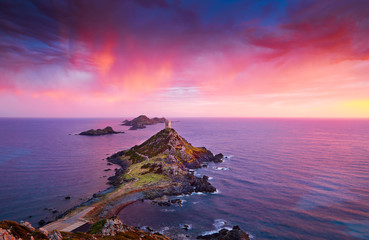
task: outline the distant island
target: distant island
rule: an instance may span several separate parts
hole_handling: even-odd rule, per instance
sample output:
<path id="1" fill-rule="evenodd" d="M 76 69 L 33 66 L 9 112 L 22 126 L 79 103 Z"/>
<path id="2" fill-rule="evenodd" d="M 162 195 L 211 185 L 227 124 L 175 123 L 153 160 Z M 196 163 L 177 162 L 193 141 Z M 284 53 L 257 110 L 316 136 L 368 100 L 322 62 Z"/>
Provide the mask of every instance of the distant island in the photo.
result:
<path id="1" fill-rule="evenodd" d="M 130 126 L 132 127 L 128 130 L 134 130 L 146 128 L 146 125 L 150 125 L 158 123 L 165 123 L 166 119 L 164 117 L 160 118 L 155 117 L 151 119 L 149 118 L 145 115 L 141 115 L 131 120 L 127 120 L 123 121 L 122 125 L 126 126 Z"/>
<path id="2" fill-rule="evenodd" d="M 95 136 L 99 136 L 103 135 L 114 134 L 125 133 L 123 132 L 117 132 L 112 129 L 112 127 L 108 126 L 106 128 L 102 129 L 96 129 L 98 130 L 90 129 L 90 130 L 79 133 L 78 135 Z"/>
<path id="3" fill-rule="evenodd" d="M 157 133 L 140 145 L 116 153 L 107 158 L 108 162 L 118 164 L 121 168 L 115 170 L 115 175 L 107 179 L 112 186 L 104 191 L 94 194 L 92 198 L 59 216 L 59 220 L 50 223 L 39 229 L 35 229 L 27 222 L 18 223 L 4 220 L 0 222 L 0 235 L 11 239 L 11 237 L 26 239 L 47 239 L 51 240 L 72 239 L 145 239 L 170 240 L 167 236 L 157 233 L 144 231 L 137 228 L 125 225 L 116 216 L 124 207 L 139 200 L 144 201 L 149 201 L 160 206 L 167 206 L 176 205 L 181 206 L 182 200 L 178 198 L 166 201 L 159 201 L 163 195 L 174 196 L 196 192 L 213 193 L 217 190 L 208 180 L 207 176 L 198 177 L 194 175 L 193 169 L 206 166 L 208 162 L 222 163 L 223 154 L 215 155 L 204 147 L 194 147 L 182 137 L 173 129 L 166 124 L 166 128 Z M 231 230 L 223 229 L 216 233 L 204 236 L 200 236 L 197 238 L 212 240 L 230 239 L 241 240 L 249 240 L 249 235 L 236 226 Z M 113 131 L 110 127 L 109 132 Z"/>

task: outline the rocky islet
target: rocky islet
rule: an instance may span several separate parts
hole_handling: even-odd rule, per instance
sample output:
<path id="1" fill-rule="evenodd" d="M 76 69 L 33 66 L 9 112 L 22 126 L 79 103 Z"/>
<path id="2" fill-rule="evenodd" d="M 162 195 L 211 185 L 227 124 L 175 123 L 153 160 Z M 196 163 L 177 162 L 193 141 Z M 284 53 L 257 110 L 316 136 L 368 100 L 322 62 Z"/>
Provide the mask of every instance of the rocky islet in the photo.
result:
<path id="1" fill-rule="evenodd" d="M 112 129 L 112 127 L 108 126 L 103 129 L 99 129 L 93 130 L 95 129 L 90 129 L 90 130 L 79 133 L 78 135 L 93 136 L 99 136 L 113 134 L 125 133 L 123 132 L 117 132 Z"/>

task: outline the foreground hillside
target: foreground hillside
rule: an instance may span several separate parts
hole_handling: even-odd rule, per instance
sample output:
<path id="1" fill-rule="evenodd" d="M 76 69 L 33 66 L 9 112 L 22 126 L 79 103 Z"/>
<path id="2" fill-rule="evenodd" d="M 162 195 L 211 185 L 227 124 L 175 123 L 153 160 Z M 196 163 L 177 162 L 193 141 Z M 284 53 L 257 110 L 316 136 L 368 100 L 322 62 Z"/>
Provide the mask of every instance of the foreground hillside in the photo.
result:
<path id="1" fill-rule="evenodd" d="M 170 240 L 169 238 L 157 232 L 151 232 L 143 231 L 137 228 L 125 225 L 116 216 L 109 219 L 103 219 L 93 224 L 88 232 L 63 232 L 56 230 L 50 232 L 42 228 L 37 229 L 27 222 L 21 222 L 20 224 L 16 222 L 4 220 L 0 222 L 0 239 L 3 240 L 75 240 L 95 240 L 99 239 L 104 240 L 128 240 L 132 239 L 143 240 Z M 232 230 L 223 229 L 216 233 L 208 235 L 196 237 L 199 239 L 214 240 L 250 240 L 248 235 L 237 226 L 234 226 Z"/>

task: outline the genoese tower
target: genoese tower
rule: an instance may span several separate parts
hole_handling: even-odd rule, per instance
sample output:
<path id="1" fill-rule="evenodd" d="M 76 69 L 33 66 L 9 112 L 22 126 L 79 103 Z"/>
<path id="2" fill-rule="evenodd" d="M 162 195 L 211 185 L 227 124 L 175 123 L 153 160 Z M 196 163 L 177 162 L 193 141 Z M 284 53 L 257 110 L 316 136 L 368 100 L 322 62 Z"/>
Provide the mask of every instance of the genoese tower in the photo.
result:
<path id="1" fill-rule="evenodd" d="M 165 122 L 165 129 L 170 129 L 171 127 L 171 121 L 167 120 Z"/>

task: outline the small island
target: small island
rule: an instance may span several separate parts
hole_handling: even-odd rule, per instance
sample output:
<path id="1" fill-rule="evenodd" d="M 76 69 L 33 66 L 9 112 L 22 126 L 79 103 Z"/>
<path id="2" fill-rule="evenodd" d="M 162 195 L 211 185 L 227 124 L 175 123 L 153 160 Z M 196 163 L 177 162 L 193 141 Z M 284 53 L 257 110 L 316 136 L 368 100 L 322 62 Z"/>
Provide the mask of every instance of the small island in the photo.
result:
<path id="1" fill-rule="evenodd" d="M 151 119 L 144 115 L 140 115 L 132 120 L 127 120 L 123 121 L 122 125 L 126 126 L 130 126 L 132 127 L 128 130 L 134 130 L 146 128 L 146 125 L 150 125 L 158 123 L 165 123 L 166 119 L 164 117 L 160 118 L 155 117 Z"/>
<path id="2" fill-rule="evenodd" d="M 102 129 L 96 129 L 98 130 L 90 129 L 90 130 L 79 133 L 78 135 L 93 136 L 97 136 L 113 134 L 125 133 L 123 132 L 117 132 L 112 129 L 112 127 L 108 126 L 106 128 Z"/>

